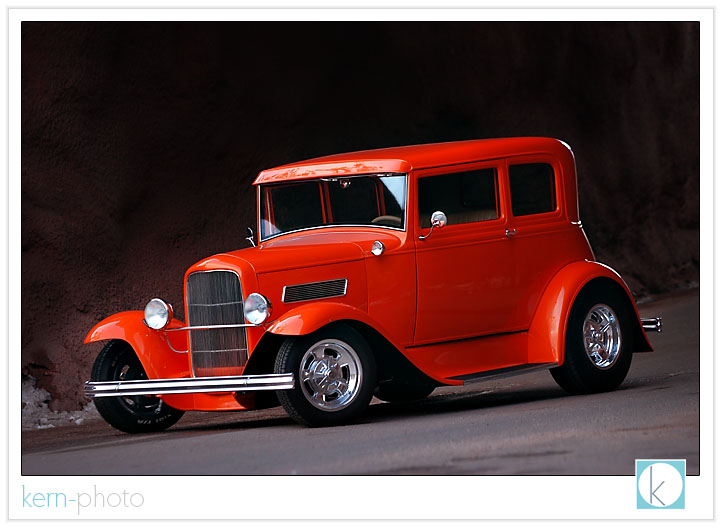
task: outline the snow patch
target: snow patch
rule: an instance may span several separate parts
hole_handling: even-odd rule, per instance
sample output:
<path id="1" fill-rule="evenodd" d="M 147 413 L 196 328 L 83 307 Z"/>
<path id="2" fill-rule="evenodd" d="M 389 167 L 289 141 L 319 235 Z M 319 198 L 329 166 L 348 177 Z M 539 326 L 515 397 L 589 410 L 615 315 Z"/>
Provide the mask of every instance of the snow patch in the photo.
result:
<path id="1" fill-rule="evenodd" d="M 52 398 L 49 392 L 36 386 L 36 381 L 33 376 L 23 376 L 21 385 L 22 425 L 22 430 L 46 429 L 69 425 L 80 425 L 88 421 L 100 419 L 100 415 L 91 400 L 82 410 L 55 412 L 48 408 L 48 403 Z"/>

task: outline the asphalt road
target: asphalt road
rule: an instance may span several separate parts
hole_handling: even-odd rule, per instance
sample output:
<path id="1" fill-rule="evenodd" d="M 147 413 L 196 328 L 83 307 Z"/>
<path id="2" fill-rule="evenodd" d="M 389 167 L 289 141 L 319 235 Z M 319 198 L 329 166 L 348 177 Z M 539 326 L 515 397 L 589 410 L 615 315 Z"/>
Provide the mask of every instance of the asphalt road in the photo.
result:
<path id="1" fill-rule="evenodd" d="M 115 431 L 103 422 L 26 432 L 22 439 L 22 471 L 24 475 L 243 474 L 354 474 L 633 475 L 635 458 L 686 458 L 688 475 L 699 475 L 699 290 L 689 290 L 640 305 L 641 316 L 664 316 L 664 333 L 649 335 L 656 352 L 635 354 L 628 377 L 618 390 L 598 395 L 570 396 L 559 389 L 546 370 L 464 387 L 441 387 L 423 402 L 395 405 L 374 401 L 361 422 L 350 426 L 310 430 L 294 423 L 281 408 L 241 413 L 188 413 L 168 431 L 151 435 L 129 435 Z"/>

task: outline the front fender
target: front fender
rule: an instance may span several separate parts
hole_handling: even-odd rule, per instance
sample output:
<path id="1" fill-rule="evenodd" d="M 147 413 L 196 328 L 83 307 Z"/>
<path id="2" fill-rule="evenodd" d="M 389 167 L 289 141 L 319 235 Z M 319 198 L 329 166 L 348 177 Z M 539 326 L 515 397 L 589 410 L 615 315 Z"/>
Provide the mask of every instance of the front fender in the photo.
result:
<path id="1" fill-rule="evenodd" d="M 573 303 L 582 288 L 593 279 L 602 278 L 612 279 L 626 294 L 636 318 L 636 327 L 634 331 L 635 350 L 653 350 L 641 325 L 635 302 L 629 289 L 619 274 L 608 266 L 594 261 L 582 261 L 569 264 L 560 270 L 549 283 L 538 305 L 528 332 L 528 363 L 548 363 L 553 362 L 561 365 L 564 360 L 564 352 L 567 321 Z"/>
<path id="2" fill-rule="evenodd" d="M 182 352 L 176 352 L 169 346 L 165 332 L 150 329 L 143 323 L 144 311 L 126 311 L 111 316 L 100 322 L 92 328 L 85 338 L 84 343 L 113 339 L 124 340 L 130 344 L 136 353 L 150 379 L 156 379 L 190 377 L 188 354 L 187 332 L 174 332 L 167 334 L 174 349 Z M 173 319 L 168 328 L 184 326 L 180 321 Z"/>
<path id="3" fill-rule="evenodd" d="M 266 328 L 267 331 L 275 334 L 292 336 L 309 334 L 330 323 L 341 320 L 355 320 L 361 322 L 386 334 L 382 331 L 378 322 L 371 319 L 366 312 L 346 304 L 334 302 L 315 302 L 299 306 L 285 313 Z"/>

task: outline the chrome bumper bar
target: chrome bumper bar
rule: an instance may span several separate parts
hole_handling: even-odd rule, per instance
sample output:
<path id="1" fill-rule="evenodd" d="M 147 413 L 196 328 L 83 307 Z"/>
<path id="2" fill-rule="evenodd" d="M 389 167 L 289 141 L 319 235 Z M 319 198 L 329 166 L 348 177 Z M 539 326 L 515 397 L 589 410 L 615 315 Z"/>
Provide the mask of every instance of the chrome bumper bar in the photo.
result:
<path id="1" fill-rule="evenodd" d="M 642 326 L 645 331 L 651 331 L 662 332 L 662 321 L 661 317 L 656 317 L 654 318 L 642 318 L 640 319 Z"/>
<path id="2" fill-rule="evenodd" d="M 85 397 L 100 397 L 146 395 L 156 395 L 198 393 L 249 391 L 266 390 L 285 390 L 294 388 L 294 377 L 293 373 L 279 374 L 209 377 L 139 380 L 117 381 L 86 381 L 84 389 Z"/>

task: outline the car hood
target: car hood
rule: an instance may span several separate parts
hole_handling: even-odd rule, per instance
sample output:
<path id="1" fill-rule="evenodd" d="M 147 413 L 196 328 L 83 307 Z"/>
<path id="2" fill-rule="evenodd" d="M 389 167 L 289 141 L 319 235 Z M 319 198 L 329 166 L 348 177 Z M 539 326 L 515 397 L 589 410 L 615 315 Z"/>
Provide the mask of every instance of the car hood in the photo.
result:
<path id="1" fill-rule="evenodd" d="M 339 241 L 339 232 L 332 235 L 326 233 L 309 233 L 288 238 L 280 238 L 265 242 L 257 247 L 243 249 L 224 254 L 235 258 L 243 260 L 252 266 L 257 274 L 286 270 L 363 260 L 364 253 L 361 247 L 355 242 Z"/>

